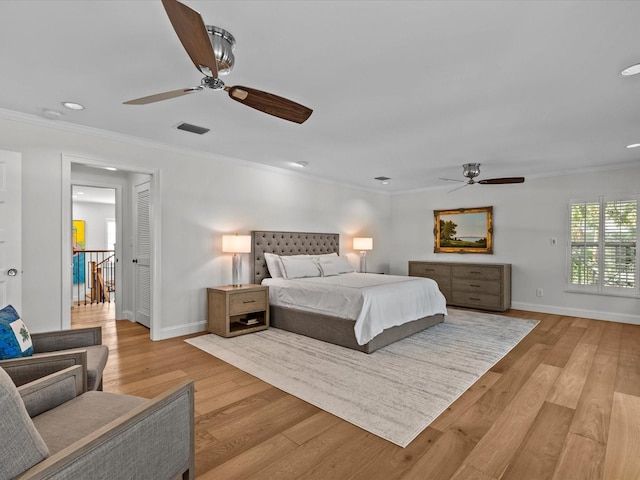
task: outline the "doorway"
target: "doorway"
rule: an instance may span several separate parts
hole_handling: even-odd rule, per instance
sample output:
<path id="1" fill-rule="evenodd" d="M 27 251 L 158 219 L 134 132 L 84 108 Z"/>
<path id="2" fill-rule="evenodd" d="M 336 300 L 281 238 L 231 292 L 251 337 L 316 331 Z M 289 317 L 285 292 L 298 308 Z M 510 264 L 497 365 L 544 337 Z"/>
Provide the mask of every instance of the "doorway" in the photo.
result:
<path id="1" fill-rule="evenodd" d="M 157 293 L 160 284 L 155 263 L 161 254 L 155 240 L 160 234 L 160 210 L 157 206 L 157 191 L 159 184 L 157 171 L 141 172 L 137 169 L 126 170 L 121 168 L 115 169 L 85 158 L 63 155 L 62 170 L 63 220 L 62 256 L 63 268 L 62 291 L 62 328 L 71 328 L 71 309 L 74 301 L 73 286 L 73 250 L 67 247 L 73 244 L 72 220 L 76 219 L 74 210 L 73 187 L 80 186 L 98 189 L 114 189 L 116 196 L 114 217 L 104 217 L 104 235 L 107 248 L 110 242 L 107 238 L 115 220 L 115 244 L 113 261 L 115 265 L 115 302 L 114 314 L 116 319 L 121 320 L 139 321 L 136 317 L 137 306 L 141 302 L 136 296 L 133 240 L 134 218 L 135 186 L 148 181 L 149 189 L 149 225 L 148 296 L 141 304 L 148 304 L 148 323 L 151 339 L 154 339 L 154 324 L 160 310 L 158 303 L 160 297 Z"/>
<path id="2" fill-rule="evenodd" d="M 117 287 L 122 278 L 119 273 L 118 259 L 121 258 L 120 245 L 118 241 L 118 220 L 116 200 L 116 188 L 101 186 L 92 186 L 74 182 L 71 187 L 72 191 L 72 243 L 73 247 L 72 296 L 72 315 L 82 308 L 84 317 L 90 316 L 92 312 L 107 312 L 110 319 L 115 319 L 120 310 L 116 308 L 118 290 Z"/>

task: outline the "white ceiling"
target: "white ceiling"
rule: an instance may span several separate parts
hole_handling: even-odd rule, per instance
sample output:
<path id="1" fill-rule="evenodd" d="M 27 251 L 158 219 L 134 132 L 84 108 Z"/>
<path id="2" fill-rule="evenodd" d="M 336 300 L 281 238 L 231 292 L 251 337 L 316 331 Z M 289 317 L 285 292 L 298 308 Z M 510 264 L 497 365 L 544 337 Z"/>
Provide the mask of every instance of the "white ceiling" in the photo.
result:
<path id="1" fill-rule="evenodd" d="M 363 187 L 392 192 L 452 185 L 439 177 L 462 178 L 462 163 L 481 162 L 481 178 L 544 175 L 640 163 L 640 149 L 625 149 L 627 144 L 640 143 L 640 76 L 623 77 L 618 73 L 626 66 L 640 62 L 640 1 L 207 1 L 185 0 L 185 4 L 199 11 L 206 22 L 227 29 L 236 37 L 236 67 L 224 80 L 227 85 L 245 85 L 289 98 L 315 110 L 302 126 L 272 117 L 232 101 L 226 93 L 209 90 L 145 106 L 125 106 L 124 100 L 200 84 L 201 74 L 195 69 L 172 28 L 160 0 L 130 1 L 4 1 L 0 2 L 0 47 L 2 63 L 0 108 L 37 115 L 48 109 L 63 111 L 62 121 L 287 169 L 297 160 L 310 163 L 303 173 Z M 212 129 L 202 137 L 173 128 L 182 121 Z M 62 109 L 60 101 L 78 101 L 88 108 L 78 112 Z M 391 184 L 384 186 L 372 179 L 377 176 L 391 176 Z"/>

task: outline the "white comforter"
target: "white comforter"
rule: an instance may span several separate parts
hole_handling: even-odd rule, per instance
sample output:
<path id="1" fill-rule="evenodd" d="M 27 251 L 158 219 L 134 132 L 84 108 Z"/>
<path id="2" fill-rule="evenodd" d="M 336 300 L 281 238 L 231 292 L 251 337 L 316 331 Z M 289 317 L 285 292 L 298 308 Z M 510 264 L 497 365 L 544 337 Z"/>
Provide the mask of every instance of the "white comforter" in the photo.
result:
<path id="1" fill-rule="evenodd" d="M 358 343 L 364 345 L 385 329 L 427 316 L 439 313 L 446 314 L 446 302 L 435 281 L 426 278 L 362 273 L 349 273 L 336 276 L 295 279 L 267 278 L 261 284 L 269 286 L 269 300 L 272 305 L 287 307 L 355 320 L 355 336 Z"/>

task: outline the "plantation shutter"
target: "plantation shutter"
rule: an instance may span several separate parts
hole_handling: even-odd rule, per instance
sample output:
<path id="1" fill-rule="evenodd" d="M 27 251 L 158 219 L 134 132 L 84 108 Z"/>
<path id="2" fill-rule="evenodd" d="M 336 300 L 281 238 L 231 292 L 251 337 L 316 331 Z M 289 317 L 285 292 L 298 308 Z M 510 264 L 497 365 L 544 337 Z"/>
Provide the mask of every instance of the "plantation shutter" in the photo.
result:
<path id="1" fill-rule="evenodd" d="M 637 225 L 637 200 L 616 200 L 606 202 L 604 209 L 604 241 L 603 264 L 603 287 L 608 290 L 637 289 L 637 240 L 638 236 Z"/>
<path id="2" fill-rule="evenodd" d="M 574 290 L 595 293 L 604 293 L 635 296 L 640 295 L 638 256 L 638 197 L 607 199 L 601 197 L 582 200 L 571 200 L 570 205 L 570 241 L 569 288 Z"/>
<path id="3" fill-rule="evenodd" d="M 597 199 L 596 201 L 587 201 L 575 202 L 571 204 L 571 233 L 571 268 L 570 283 L 575 286 L 581 286 L 586 288 L 590 286 L 597 287 L 600 278 L 599 269 L 600 203 Z"/>

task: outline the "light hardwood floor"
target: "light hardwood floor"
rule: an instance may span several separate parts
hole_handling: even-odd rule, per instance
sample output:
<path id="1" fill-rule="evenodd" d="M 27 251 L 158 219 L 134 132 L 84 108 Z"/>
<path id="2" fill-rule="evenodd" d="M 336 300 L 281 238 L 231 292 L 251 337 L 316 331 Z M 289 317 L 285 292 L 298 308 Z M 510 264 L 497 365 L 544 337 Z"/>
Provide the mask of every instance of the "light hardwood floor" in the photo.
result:
<path id="1" fill-rule="evenodd" d="M 195 379 L 196 439 L 196 471 L 199 479 L 350 479 L 373 480 L 415 479 L 496 480 L 640 479 L 640 326 L 512 310 L 507 315 L 541 321 L 531 333 L 413 441 L 405 450 L 281 391 L 183 342 L 186 336 L 152 343 L 147 329 L 135 323 L 113 320 L 114 305 L 73 308 L 72 326 L 103 325 L 103 342 L 111 348 L 104 379 L 104 390 L 151 397 L 183 378 Z"/>

